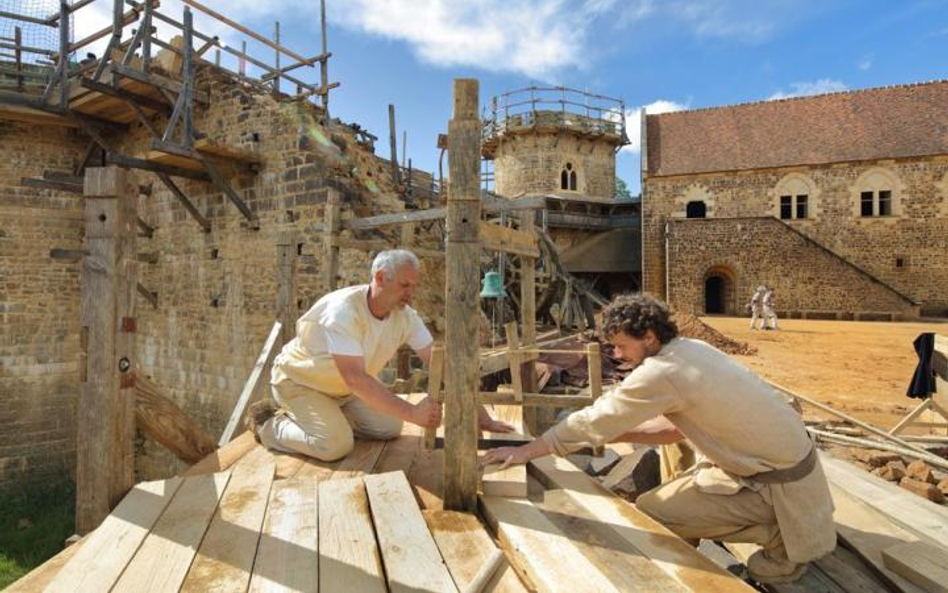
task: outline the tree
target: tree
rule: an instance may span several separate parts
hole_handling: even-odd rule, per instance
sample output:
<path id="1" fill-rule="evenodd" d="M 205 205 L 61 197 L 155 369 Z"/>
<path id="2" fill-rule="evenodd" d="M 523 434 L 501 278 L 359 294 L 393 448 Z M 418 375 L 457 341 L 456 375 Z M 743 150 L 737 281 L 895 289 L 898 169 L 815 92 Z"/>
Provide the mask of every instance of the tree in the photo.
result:
<path id="1" fill-rule="evenodd" d="M 631 199 L 632 196 L 625 181 L 616 175 L 615 182 L 615 199 Z"/>

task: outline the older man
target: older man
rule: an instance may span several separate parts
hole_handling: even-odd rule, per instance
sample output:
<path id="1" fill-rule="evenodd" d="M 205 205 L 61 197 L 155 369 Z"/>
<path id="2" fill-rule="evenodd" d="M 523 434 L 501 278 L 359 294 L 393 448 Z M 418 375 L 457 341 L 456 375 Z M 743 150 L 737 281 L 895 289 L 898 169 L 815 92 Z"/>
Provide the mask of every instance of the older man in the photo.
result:
<path id="1" fill-rule="evenodd" d="M 403 250 L 382 251 L 372 263 L 370 284 L 339 289 L 324 296 L 296 322 L 297 336 L 286 344 L 273 363 L 270 386 L 279 411 L 261 404 L 251 411 L 254 431 L 261 443 L 271 449 L 304 454 L 324 461 L 338 460 L 348 454 L 354 446 L 354 437 L 385 440 L 398 437 L 404 420 L 425 427 L 436 427 L 441 423 L 442 409 L 439 403 L 427 399 L 414 405 L 395 395 L 375 377 L 402 345 L 407 343 L 425 363 L 429 361 L 433 339 L 420 317 L 409 303 L 418 285 L 419 261 L 413 253 Z M 513 429 L 508 424 L 492 420 L 482 408 L 479 422 L 484 430 L 505 432 Z"/>
<path id="2" fill-rule="evenodd" d="M 695 541 L 702 538 L 761 544 L 762 548 L 748 559 L 749 574 L 762 583 L 792 582 L 804 572 L 807 562 L 832 551 L 836 542 L 832 500 L 818 457 L 798 414 L 774 388 L 740 364 L 702 341 L 680 338 L 665 305 L 647 294 L 618 296 L 603 312 L 602 334 L 613 344 L 617 356 L 638 366 L 615 389 L 585 409 L 575 412 L 527 446 L 493 449 L 485 458 L 485 463 L 522 463 L 549 453 L 563 456 L 588 444 L 599 445 L 617 440 L 666 445 L 688 437 L 703 458 L 687 472 L 638 497 L 635 505 L 683 538 Z"/>

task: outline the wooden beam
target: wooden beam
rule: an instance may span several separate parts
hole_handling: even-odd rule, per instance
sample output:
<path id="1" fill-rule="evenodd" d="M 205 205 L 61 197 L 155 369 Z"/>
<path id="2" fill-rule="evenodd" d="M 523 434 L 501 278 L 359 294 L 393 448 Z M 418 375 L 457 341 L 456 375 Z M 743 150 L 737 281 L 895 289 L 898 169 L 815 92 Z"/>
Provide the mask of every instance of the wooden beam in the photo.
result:
<path id="1" fill-rule="evenodd" d="M 522 255 L 520 259 L 520 320 L 523 331 L 522 341 L 527 348 L 536 348 L 537 344 L 536 325 L 536 258 Z M 521 353 L 521 367 L 520 372 L 525 391 L 532 392 L 539 392 L 535 359 L 539 356 L 538 352 L 525 355 Z M 536 408 L 530 408 L 523 411 L 524 428 L 535 434 L 540 434 L 540 410 Z M 520 213 L 520 229 L 522 233 L 535 237 L 535 212 L 531 210 Z"/>
<path id="2" fill-rule="evenodd" d="M 262 387 L 268 383 L 269 368 L 280 349 L 277 345 L 283 325 L 277 320 L 273 325 L 248 379 L 245 384 L 239 396 L 231 415 L 219 441 L 218 446 L 223 447 L 231 440 L 241 422 L 248 407 Z"/>
<path id="3" fill-rule="evenodd" d="M 505 325 L 506 338 L 508 347 L 508 359 L 512 382 L 511 381 L 516 403 L 522 404 L 523 400 L 523 387 L 521 371 L 521 366 L 520 341 L 518 333 L 517 323 L 513 321 Z"/>
<path id="4" fill-rule="evenodd" d="M 115 74 L 177 94 L 184 92 L 184 85 L 170 78 L 152 73 L 145 73 L 121 64 L 112 62 L 109 67 L 114 74 Z M 205 91 L 199 91 L 195 89 L 192 92 L 192 99 L 205 105 L 209 103 L 209 94 Z"/>
<path id="5" fill-rule="evenodd" d="M 524 392 L 522 402 L 522 406 L 545 406 L 570 408 L 591 406 L 593 400 L 587 395 L 565 395 Z M 508 405 L 517 404 L 517 398 L 513 393 L 495 392 L 479 392 L 478 397 L 480 404 L 504 404 Z"/>
<path id="6" fill-rule="evenodd" d="M 944 548 L 939 548 L 923 542 L 897 544 L 883 550 L 882 555 L 886 567 L 927 591 L 948 592 L 948 567 L 946 567 L 946 552 Z"/>
<path id="7" fill-rule="evenodd" d="M 480 221 L 480 124 L 478 104 L 479 81 L 472 79 L 454 79 L 454 114 L 448 125 L 450 188 L 447 205 L 446 300 L 445 310 L 446 334 L 445 392 L 444 503 L 446 509 L 474 511 L 477 499 L 477 435 L 478 341 L 470 338 L 478 334 L 479 308 L 480 244 L 478 238 L 478 228 Z"/>
<path id="8" fill-rule="evenodd" d="M 435 209 L 407 211 L 348 220 L 343 223 L 343 228 L 351 230 L 365 230 L 378 228 L 388 226 L 430 221 L 437 220 L 442 220 L 446 217 L 446 212 L 444 208 L 433 208 Z"/>
<path id="9" fill-rule="evenodd" d="M 166 173 L 158 173 L 157 175 L 164 185 L 181 204 L 190 215 L 201 227 L 204 233 L 210 233 L 212 229 L 210 222 L 203 216 L 183 192 Z"/>
<path id="10" fill-rule="evenodd" d="M 83 193 L 83 185 L 80 183 L 74 183 L 62 181 L 36 178 L 27 178 L 21 178 L 21 186 L 30 187 L 75 193 L 79 194 Z"/>
<path id="11" fill-rule="evenodd" d="M 518 254 L 534 258 L 540 257 L 535 235 L 526 233 L 488 222 L 480 222 L 479 237 L 483 248 L 491 251 Z"/>
<path id="12" fill-rule="evenodd" d="M 297 244 L 295 232 L 289 231 L 282 231 L 278 236 L 276 248 L 277 252 L 277 280 L 276 303 L 276 318 L 282 325 L 278 346 L 281 347 L 295 337 L 295 326 L 298 315 L 296 296 L 295 268 L 297 256 Z"/>
<path id="13" fill-rule="evenodd" d="M 135 417 L 137 425 L 147 437 L 162 445 L 187 464 L 194 464 L 215 451 L 217 447 L 212 437 L 204 431 L 167 396 L 162 391 L 158 385 L 141 373 L 135 373 Z"/>
<path id="14" fill-rule="evenodd" d="M 516 497 L 525 498 L 527 494 L 527 477 L 526 466 L 522 464 L 515 464 L 501 470 L 501 464 L 493 464 L 482 467 L 481 490 L 484 496 Z M 519 405 L 496 407 L 491 411 L 496 419 L 505 421 L 514 426 L 514 433 L 500 433 L 496 435 L 501 438 L 514 438 L 519 437 L 528 441 L 523 424 L 523 407 Z"/>
<path id="15" fill-rule="evenodd" d="M 85 179 L 85 249 L 90 254 L 84 259 L 81 274 L 81 333 L 86 336 L 85 368 L 80 369 L 81 382 L 77 412 L 76 530 L 83 535 L 98 526 L 134 484 L 134 452 L 133 373 L 135 362 L 135 314 L 137 274 L 135 221 L 137 217 L 137 187 L 131 174 L 115 167 L 87 168 Z"/>
<path id="16" fill-rule="evenodd" d="M 339 248 L 336 242 L 340 228 L 341 210 L 339 195 L 335 188 L 328 188 L 324 212 L 324 237 L 325 259 L 321 270 L 326 293 L 334 291 L 336 287 L 339 268 Z"/>
<path id="17" fill-rule="evenodd" d="M 146 287 L 139 282 L 136 285 L 136 289 L 139 295 L 146 299 L 151 305 L 153 309 L 158 309 L 158 296 L 157 292 L 151 291 Z"/>
<path id="18" fill-rule="evenodd" d="M 260 224 L 257 215 L 249 207 L 224 178 L 220 174 L 216 166 L 211 159 L 197 152 L 197 158 L 204 166 L 211 178 L 212 182 L 235 206 L 246 219 L 254 230 L 259 229 Z"/>
<path id="19" fill-rule="evenodd" d="M 92 80 L 88 78 L 81 78 L 80 85 L 85 88 L 98 93 L 133 103 L 142 107 L 150 109 L 169 116 L 171 112 L 171 107 L 166 103 L 150 97 L 130 92 L 119 87 L 115 87 Z"/>
<path id="20" fill-rule="evenodd" d="M 252 431 L 246 430 L 227 444 L 189 468 L 180 473 L 181 476 L 193 476 L 221 472 L 228 469 L 241 458 L 249 452 L 260 446 L 256 441 Z"/>
<path id="21" fill-rule="evenodd" d="M 154 163 L 147 160 L 115 153 L 107 150 L 105 159 L 107 164 L 114 165 L 125 168 L 139 169 L 156 173 L 162 173 L 172 176 L 181 177 L 205 181 L 210 181 L 210 177 L 206 172 L 190 169 Z"/>
<path id="22" fill-rule="evenodd" d="M 436 591 L 443 592 L 458 591 L 427 526 L 403 471 L 366 475 L 364 480 L 389 590 L 395 593 L 406 593 L 418 591 Z"/>

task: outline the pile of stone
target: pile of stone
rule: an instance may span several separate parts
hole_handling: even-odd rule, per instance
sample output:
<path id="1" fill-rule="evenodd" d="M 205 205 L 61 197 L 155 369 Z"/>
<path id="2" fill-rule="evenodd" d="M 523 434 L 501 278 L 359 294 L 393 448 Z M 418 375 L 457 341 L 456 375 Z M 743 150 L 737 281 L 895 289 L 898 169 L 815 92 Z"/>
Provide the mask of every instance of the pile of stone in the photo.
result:
<path id="1" fill-rule="evenodd" d="M 937 503 L 944 503 L 948 494 L 948 477 L 939 480 L 933 470 L 923 460 L 916 460 L 906 464 L 902 457 L 893 453 L 868 450 L 854 452 L 854 456 L 872 469 L 872 473 L 909 491 Z"/>

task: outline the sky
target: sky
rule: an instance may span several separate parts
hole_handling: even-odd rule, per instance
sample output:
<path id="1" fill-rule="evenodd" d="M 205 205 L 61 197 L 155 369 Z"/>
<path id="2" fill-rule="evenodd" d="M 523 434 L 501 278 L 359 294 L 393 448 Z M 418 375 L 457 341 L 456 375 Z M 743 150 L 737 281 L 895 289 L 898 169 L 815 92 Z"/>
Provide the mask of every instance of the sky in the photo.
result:
<path id="1" fill-rule="evenodd" d="M 388 104 L 395 104 L 400 158 L 403 132 L 407 132 L 407 154 L 416 168 L 437 171 L 436 134 L 446 131 L 451 112 L 452 78 L 469 76 L 480 80 L 481 106 L 500 93 L 533 85 L 570 87 L 623 100 L 631 143 L 617 154 L 617 173 L 636 194 L 639 190 L 639 109 L 657 113 L 948 78 L 948 0 L 327 0 L 330 80 L 342 83 L 331 92 L 330 109 L 333 116 L 361 125 L 380 138 L 375 152 L 388 157 Z M 275 21 L 280 21 L 282 43 L 304 57 L 320 53 L 319 0 L 200 0 L 203 4 L 264 35 L 272 35 Z M 76 39 L 109 23 L 111 1 L 99 0 L 76 13 Z M 237 48 L 245 37 L 195 12 L 195 27 Z M 274 51 L 252 41 L 247 44 L 250 55 L 270 63 Z M 162 13 L 180 16 L 183 9 L 180 0 L 162 0 Z M 303 81 L 319 81 L 318 67 L 298 70 Z"/>

